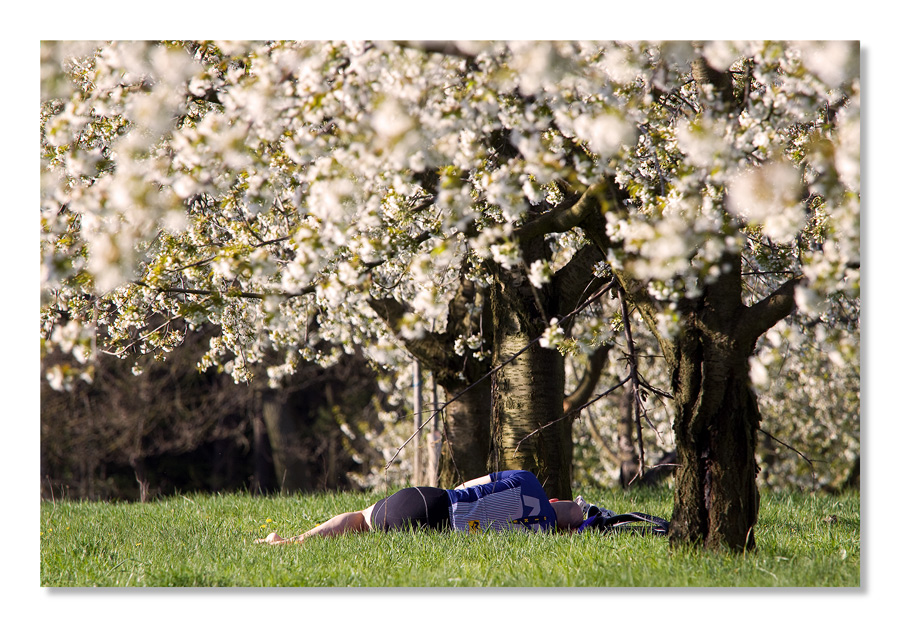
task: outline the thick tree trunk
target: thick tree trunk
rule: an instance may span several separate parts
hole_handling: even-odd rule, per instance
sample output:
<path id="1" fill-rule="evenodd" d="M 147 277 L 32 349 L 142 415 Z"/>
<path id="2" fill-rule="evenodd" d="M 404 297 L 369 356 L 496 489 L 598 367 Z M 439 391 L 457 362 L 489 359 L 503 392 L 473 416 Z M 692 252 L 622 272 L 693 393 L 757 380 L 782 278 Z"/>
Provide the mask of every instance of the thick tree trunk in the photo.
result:
<path id="1" fill-rule="evenodd" d="M 760 416 L 757 401 L 749 379 L 749 358 L 760 335 L 794 309 L 793 293 L 797 280 L 791 280 L 765 299 L 748 308 L 742 304 L 741 261 L 737 254 L 724 258 L 724 266 L 729 268 L 685 316 L 682 333 L 674 344 L 673 382 L 675 413 L 674 427 L 677 452 L 676 488 L 671 533 L 672 543 L 698 543 L 708 548 L 742 550 L 755 548 L 754 530 L 759 506 L 759 495 L 756 479 L 758 468 L 755 457 Z"/>
<path id="2" fill-rule="evenodd" d="M 281 490 L 287 493 L 299 492 L 310 489 L 310 473 L 302 455 L 303 450 L 300 431 L 296 420 L 286 409 L 284 401 L 277 393 L 268 391 L 261 394 L 260 411 L 268 434 L 276 478 Z"/>
<path id="3" fill-rule="evenodd" d="M 570 471 L 571 459 L 571 424 L 566 421 L 553 422 L 562 416 L 564 376 L 563 359 L 559 352 L 533 345 L 494 375 L 492 383 L 492 470 L 524 469 L 536 474 L 550 498 L 571 499 Z M 527 335 L 517 334 L 504 337 L 497 356 L 501 363 L 526 346 L 530 341 Z"/>
<path id="4" fill-rule="evenodd" d="M 789 312 L 787 301 L 767 299 L 751 309 L 742 304 L 741 255 L 728 253 L 722 259 L 722 274 L 688 313 L 682 335 L 674 342 L 674 355 L 670 354 L 675 398 L 675 431 L 677 454 L 676 487 L 670 536 L 673 544 L 694 543 L 713 549 L 747 550 L 755 548 L 754 527 L 757 521 L 759 498 L 756 477 L 758 470 L 755 455 L 760 417 L 756 399 L 750 386 L 748 360 L 759 335 Z M 692 63 L 692 72 L 702 100 L 704 84 L 712 86 L 711 96 L 725 105 L 725 111 L 733 111 L 738 104 L 733 94 L 731 74 L 714 71 L 702 57 Z M 793 307 L 793 288 L 791 284 L 789 304 Z"/>
<path id="5" fill-rule="evenodd" d="M 726 253 L 721 262 L 722 272 L 717 281 L 706 287 L 701 298 L 681 303 L 682 328 L 675 340 L 664 336 L 655 325 L 656 305 L 645 286 L 626 273 L 612 269 L 628 298 L 657 337 L 661 351 L 672 370 L 675 413 L 674 426 L 677 454 L 676 487 L 670 535 L 671 544 L 697 544 L 710 548 L 744 550 L 755 546 L 754 530 L 759 506 L 755 452 L 759 422 L 757 402 L 750 386 L 748 360 L 760 335 L 790 313 L 794 307 L 793 292 L 800 279 L 790 279 L 768 297 L 750 306 L 743 305 L 740 253 Z M 598 209 L 583 226 L 601 249 L 608 250 L 614 245 L 606 234 L 602 204 L 621 206 L 623 193 L 609 181 L 594 188 Z"/>
<path id="6" fill-rule="evenodd" d="M 747 365 L 747 355 L 711 342 L 709 338 L 695 338 L 681 341 L 682 362 L 676 375 L 675 428 L 677 455 L 676 485 L 671 535 L 671 542 L 699 544 L 707 548 L 741 550 L 755 548 L 754 530 L 759 504 L 759 495 L 756 482 L 757 467 L 755 457 L 759 417 L 756 399 L 750 387 Z"/>
<path id="7" fill-rule="evenodd" d="M 563 357 L 556 349 L 543 348 L 533 341 L 543 330 L 543 321 L 535 300 L 521 297 L 532 292 L 501 272 L 496 277 L 491 297 L 493 312 L 493 344 L 492 357 L 494 367 L 504 365 L 492 375 L 491 388 L 491 470 L 527 469 L 536 475 L 550 498 L 571 499 L 571 422 L 560 419 L 563 415 L 565 373 Z"/>

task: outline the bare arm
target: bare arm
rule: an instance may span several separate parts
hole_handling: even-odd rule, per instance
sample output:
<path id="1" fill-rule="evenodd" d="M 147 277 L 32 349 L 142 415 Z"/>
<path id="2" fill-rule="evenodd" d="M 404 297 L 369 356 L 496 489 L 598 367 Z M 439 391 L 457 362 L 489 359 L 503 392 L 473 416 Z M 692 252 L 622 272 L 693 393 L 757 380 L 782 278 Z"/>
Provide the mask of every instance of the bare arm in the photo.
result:
<path id="1" fill-rule="evenodd" d="M 493 482 L 489 474 L 481 477 L 467 481 L 455 487 L 455 489 L 462 489 L 471 487 L 479 485 L 482 485 Z"/>

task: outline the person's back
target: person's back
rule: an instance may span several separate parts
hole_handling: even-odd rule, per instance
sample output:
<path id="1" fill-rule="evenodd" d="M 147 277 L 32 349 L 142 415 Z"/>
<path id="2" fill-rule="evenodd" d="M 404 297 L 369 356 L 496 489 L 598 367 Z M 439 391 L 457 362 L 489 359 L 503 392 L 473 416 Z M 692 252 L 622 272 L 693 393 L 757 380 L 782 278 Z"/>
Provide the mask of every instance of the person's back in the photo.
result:
<path id="1" fill-rule="evenodd" d="M 556 512 L 537 478 L 530 471 L 512 470 L 489 474 L 490 482 L 463 488 L 451 489 L 447 491 L 450 498 L 450 525 L 454 530 L 470 532 L 507 530 L 512 529 L 538 531 L 551 531 L 556 529 L 557 523 Z"/>

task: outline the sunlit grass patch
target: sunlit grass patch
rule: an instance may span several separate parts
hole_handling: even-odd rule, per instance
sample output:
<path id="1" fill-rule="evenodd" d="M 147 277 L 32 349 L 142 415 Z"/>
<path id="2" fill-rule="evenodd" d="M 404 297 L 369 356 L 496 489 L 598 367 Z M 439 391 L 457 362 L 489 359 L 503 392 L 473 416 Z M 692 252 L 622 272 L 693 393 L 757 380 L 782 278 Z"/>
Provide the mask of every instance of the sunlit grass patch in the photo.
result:
<path id="1" fill-rule="evenodd" d="M 300 533 L 342 511 L 364 508 L 383 494 L 339 493 L 289 497 L 255 497 L 245 494 L 176 496 L 148 504 L 44 502 L 41 507 L 41 585 L 46 586 L 136 586 L 473 587 L 790 586 L 858 586 L 860 582 L 860 495 L 764 494 L 756 533 L 758 549 L 744 554 L 714 553 L 693 549 L 672 549 L 664 538 L 623 534 L 548 535 L 516 533 L 470 535 L 427 531 L 358 534 L 275 547 L 253 544 L 253 540 L 274 531 L 285 537 Z M 587 499 L 619 512 L 641 511 L 669 518 L 671 514 L 671 491 L 658 489 L 584 494 Z"/>

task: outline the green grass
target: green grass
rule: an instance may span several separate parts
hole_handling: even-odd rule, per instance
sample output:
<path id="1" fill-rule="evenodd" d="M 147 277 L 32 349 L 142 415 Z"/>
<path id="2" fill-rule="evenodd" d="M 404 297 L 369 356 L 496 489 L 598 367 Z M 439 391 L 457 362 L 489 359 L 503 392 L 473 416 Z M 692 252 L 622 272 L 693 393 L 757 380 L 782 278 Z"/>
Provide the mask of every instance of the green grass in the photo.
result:
<path id="1" fill-rule="evenodd" d="M 317 587 L 392 586 L 541 586 L 697 586 L 710 587 L 771 586 L 860 586 L 860 495 L 764 494 L 757 531 L 757 550 L 744 555 L 712 554 L 699 550 L 671 549 L 664 538 L 621 535 L 544 535 L 512 533 L 471 536 L 453 533 L 367 533 L 277 547 L 254 545 L 253 540 L 274 530 L 283 536 L 296 535 L 338 512 L 363 508 L 382 494 L 337 493 L 294 497 L 252 497 L 246 494 L 177 496 L 146 504 L 117 504 L 55 501 L 41 504 L 41 584 L 48 587 L 93 586 L 313 586 Z M 638 511 L 669 517 L 672 492 L 659 489 L 584 495 L 617 512 Z"/>

